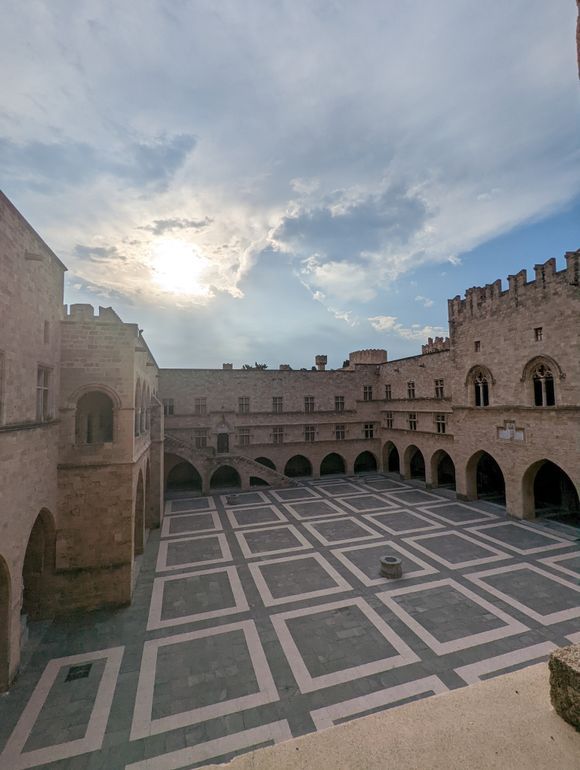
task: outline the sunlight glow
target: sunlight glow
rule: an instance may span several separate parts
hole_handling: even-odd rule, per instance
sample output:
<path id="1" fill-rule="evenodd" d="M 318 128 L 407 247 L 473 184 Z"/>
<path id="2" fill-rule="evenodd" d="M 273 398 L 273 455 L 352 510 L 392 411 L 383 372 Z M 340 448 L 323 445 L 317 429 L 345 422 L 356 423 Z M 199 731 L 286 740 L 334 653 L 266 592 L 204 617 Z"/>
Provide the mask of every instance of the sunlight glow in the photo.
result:
<path id="1" fill-rule="evenodd" d="M 212 290 L 207 282 L 207 274 L 210 264 L 209 260 L 202 256 L 192 244 L 185 241 L 174 239 L 164 239 L 156 242 L 152 249 L 152 267 L 154 280 L 162 290 L 176 294 L 201 297 L 209 297 Z"/>

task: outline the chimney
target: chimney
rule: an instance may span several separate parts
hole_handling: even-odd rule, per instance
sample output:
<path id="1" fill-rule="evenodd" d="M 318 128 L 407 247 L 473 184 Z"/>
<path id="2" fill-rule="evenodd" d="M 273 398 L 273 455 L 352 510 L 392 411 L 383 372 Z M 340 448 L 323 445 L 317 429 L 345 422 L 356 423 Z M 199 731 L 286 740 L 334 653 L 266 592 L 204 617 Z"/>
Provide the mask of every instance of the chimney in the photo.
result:
<path id="1" fill-rule="evenodd" d="M 231 363 L 223 363 L 222 365 L 222 369 L 225 370 L 233 370 L 233 364 Z"/>
<path id="2" fill-rule="evenodd" d="M 327 362 L 327 356 L 325 355 L 316 355 L 315 358 L 315 363 L 318 371 L 325 371 L 326 366 Z"/>

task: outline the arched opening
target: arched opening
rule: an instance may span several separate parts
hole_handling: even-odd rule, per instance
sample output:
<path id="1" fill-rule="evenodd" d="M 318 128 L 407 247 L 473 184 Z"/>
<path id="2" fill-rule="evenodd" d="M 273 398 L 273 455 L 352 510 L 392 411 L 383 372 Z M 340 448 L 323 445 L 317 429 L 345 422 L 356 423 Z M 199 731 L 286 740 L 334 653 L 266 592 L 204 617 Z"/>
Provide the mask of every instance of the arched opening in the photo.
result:
<path id="1" fill-rule="evenodd" d="M 140 436 L 141 414 L 141 407 L 142 409 L 141 398 L 142 394 L 140 381 L 138 378 L 136 385 L 135 391 L 134 412 L 134 436 Z"/>
<path id="2" fill-rule="evenodd" d="M 7 564 L 0 555 L 0 692 L 8 689 L 10 674 L 10 609 L 11 603 L 10 576 Z"/>
<path id="3" fill-rule="evenodd" d="M 231 489 L 235 488 L 240 489 L 241 487 L 241 479 L 239 474 L 235 468 L 227 465 L 222 465 L 212 475 L 210 481 L 210 489 L 220 489 L 224 488 Z"/>
<path id="4" fill-rule="evenodd" d="M 55 557 L 55 528 L 52 515 L 44 508 L 36 518 L 29 537 L 24 559 L 22 576 L 23 580 L 23 591 L 22 614 L 33 620 L 42 618 L 46 611 L 45 599 L 50 591 L 49 578 L 54 569 Z"/>
<path id="5" fill-rule="evenodd" d="M 143 475 L 140 469 L 138 477 L 135 500 L 134 523 L 134 555 L 142 554 L 144 549 L 144 500 L 145 502 Z"/>
<path id="6" fill-rule="evenodd" d="M 105 393 L 100 391 L 90 391 L 83 394 L 77 402 L 76 411 L 76 443 L 80 445 L 101 444 L 113 441 L 113 411 L 114 407 L 112 399 Z"/>
<path id="7" fill-rule="evenodd" d="M 273 470 L 276 470 L 276 467 L 274 463 L 269 458 L 263 457 L 258 457 L 255 461 L 260 464 L 264 466 Z"/>
<path id="8" fill-rule="evenodd" d="M 400 473 L 400 458 L 398 450 L 393 442 L 387 442 L 384 447 L 383 452 L 383 466 L 386 472 Z"/>
<path id="9" fill-rule="evenodd" d="M 491 455 L 483 451 L 473 457 L 468 464 L 468 474 L 475 472 L 475 494 L 477 498 L 490 501 L 500 505 L 505 505 L 506 500 L 505 495 L 505 482 L 503 474 L 500 467 L 495 459 Z"/>
<path id="10" fill-rule="evenodd" d="M 152 517 L 151 480 L 151 466 L 148 458 L 146 466 L 145 483 L 145 500 L 144 504 L 145 518 L 145 528 L 148 529 L 152 526 Z"/>
<path id="11" fill-rule="evenodd" d="M 260 478 L 255 476 L 251 476 L 249 480 L 250 486 L 251 487 L 267 487 L 270 485 L 266 481 Z"/>
<path id="12" fill-rule="evenodd" d="M 466 379 L 466 384 L 469 388 L 470 393 L 469 398 L 470 405 L 478 407 L 486 407 L 490 405 L 491 401 L 491 391 L 494 381 L 492 374 L 486 367 L 480 366 L 474 366 L 469 372 Z"/>
<path id="13" fill-rule="evenodd" d="M 409 455 L 409 477 L 412 479 L 416 479 L 425 481 L 426 476 L 425 473 L 425 463 L 423 453 L 415 446 L 413 446 L 408 449 Z"/>
<path id="14" fill-rule="evenodd" d="M 166 491 L 196 491 L 201 492 L 202 488 L 202 480 L 200 475 L 196 468 L 189 462 L 175 458 L 173 462 L 173 467 L 170 467 L 172 461 L 170 455 L 165 455 L 165 463 L 170 469 L 167 474 L 166 487 Z"/>
<path id="15" fill-rule="evenodd" d="M 320 468 L 320 475 L 341 474 L 346 474 L 346 466 L 343 457 L 336 453 L 330 453 L 322 460 Z"/>
<path id="16" fill-rule="evenodd" d="M 580 526 L 580 505 L 578 492 L 569 476 L 556 464 L 548 460 L 542 460 L 529 468 L 524 475 L 523 481 L 524 489 L 524 515 L 547 517 L 576 527 Z"/>
<path id="17" fill-rule="evenodd" d="M 377 471 L 377 462 L 375 457 L 370 451 L 364 451 L 357 456 L 354 465 L 354 474 Z"/>
<path id="18" fill-rule="evenodd" d="M 312 467 L 310 461 L 305 457 L 301 455 L 296 455 L 289 459 L 285 466 L 284 474 L 287 476 L 291 477 L 312 476 Z"/>
<path id="19" fill-rule="evenodd" d="M 456 489 L 456 480 L 454 463 L 448 453 L 443 450 L 439 450 L 434 454 L 432 462 L 432 477 L 434 482 L 434 486 L 452 489 Z"/>

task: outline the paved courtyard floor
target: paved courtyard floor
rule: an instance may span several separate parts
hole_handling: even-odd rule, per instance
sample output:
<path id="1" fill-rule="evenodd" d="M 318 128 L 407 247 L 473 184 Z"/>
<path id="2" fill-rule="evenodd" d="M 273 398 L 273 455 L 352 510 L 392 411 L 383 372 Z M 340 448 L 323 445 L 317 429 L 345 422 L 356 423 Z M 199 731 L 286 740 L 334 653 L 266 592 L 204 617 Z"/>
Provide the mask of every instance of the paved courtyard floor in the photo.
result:
<path id="1" fill-rule="evenodd" d="M 149 538 L 131 607 L 72 616 L 37 627 L 25 654 L 26 664 L 12 691 L 0 698 L 0 769 L 42 768 L 64 770 L 186 770 L 397 705 L 459 687 L 543 660 L 553 648 L 580 640 L 580 543 L 539 525 L 509 521 L 501 509 L 489 503 L 457 503 L 449 493 L 430 491 L 377 474 L 353 478 L 329 478 L 287 489 L 241 492 L 233 506 L 225 495 L 169 501 L 162 527 Z M 389 582 L 379 575 L 379 557 L 387 552 L 402 558 L 404 578 Z"/>

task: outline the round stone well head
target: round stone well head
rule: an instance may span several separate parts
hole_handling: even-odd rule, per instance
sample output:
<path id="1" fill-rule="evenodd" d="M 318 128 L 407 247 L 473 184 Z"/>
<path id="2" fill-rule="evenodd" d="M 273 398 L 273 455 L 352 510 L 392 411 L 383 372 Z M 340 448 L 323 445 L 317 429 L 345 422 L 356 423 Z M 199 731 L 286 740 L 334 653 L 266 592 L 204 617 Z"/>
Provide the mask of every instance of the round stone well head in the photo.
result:
<path id="1" fill-rule="evenodd" d="M 391 579 L 396 579 L 402 577 L 402 563 L 400 558 L 390 555 L 383 555 L 380 560 L 380 572 L 382 576 Z"/>

